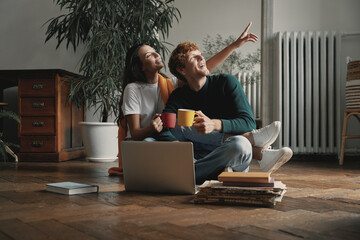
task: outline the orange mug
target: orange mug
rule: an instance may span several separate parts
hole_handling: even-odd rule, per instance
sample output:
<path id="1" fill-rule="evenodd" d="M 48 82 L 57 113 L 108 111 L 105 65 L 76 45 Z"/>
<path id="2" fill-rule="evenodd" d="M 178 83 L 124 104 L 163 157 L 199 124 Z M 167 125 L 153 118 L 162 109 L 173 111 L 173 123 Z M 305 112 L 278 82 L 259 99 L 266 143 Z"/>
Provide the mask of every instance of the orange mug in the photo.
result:
<path id="1" fill-rule="evenodd" d="M 187 109 L 178 109 L 178 125 L 181 126 L 188 127 L 192 126 L 194 122 L 194 118 L 196 115 L 195 110 Z"/>

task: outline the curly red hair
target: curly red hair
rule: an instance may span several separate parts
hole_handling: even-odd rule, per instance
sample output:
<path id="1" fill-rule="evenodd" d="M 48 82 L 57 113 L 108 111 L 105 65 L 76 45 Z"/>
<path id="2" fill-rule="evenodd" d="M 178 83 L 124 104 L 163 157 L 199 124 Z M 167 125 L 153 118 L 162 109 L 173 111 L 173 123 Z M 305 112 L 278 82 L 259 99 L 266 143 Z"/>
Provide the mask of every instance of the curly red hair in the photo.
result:
<path id="1" fill-rule="evenodd" d="M 194 43 L 189 41 L 181 43 L 173 50 L 169 60 L 168 65 L 169 68 L 171 73 L 179 79 L 185 82 L 187 82 L 185 78 L 182 74 L 177 71 L 177 68 L 183 68 L 185 67 L 185 63 L 187 56 L 188 53 L 192 51 L 199 50 L 198 46 Z"/>

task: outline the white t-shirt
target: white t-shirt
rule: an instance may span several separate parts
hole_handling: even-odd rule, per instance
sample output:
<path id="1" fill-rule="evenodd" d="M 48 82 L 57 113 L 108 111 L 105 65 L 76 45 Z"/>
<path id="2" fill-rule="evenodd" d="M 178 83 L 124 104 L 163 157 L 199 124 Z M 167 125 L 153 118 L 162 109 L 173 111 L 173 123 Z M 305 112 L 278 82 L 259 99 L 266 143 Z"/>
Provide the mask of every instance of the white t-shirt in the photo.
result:
<path id="1" fill-rule="evenodd" d="M 161 96 L 160 89 L 157 83 L 153 84 L 145 83 L 131 83 L 126 86 L 123 94 L 124 94 L 122 109 L 124 116 L 134 114 L 140 114 L 140 127 L 142 128 L 147 127 L 150 123 L 153 116 L 157 113 L 162 113 L 165 106 Z M 175 77 L 172 81 L 176 89 L 177 86 L 177 80 Z M 127 137 L 128 138 L 132 137 L 131 136 L 128 126 Z"/>

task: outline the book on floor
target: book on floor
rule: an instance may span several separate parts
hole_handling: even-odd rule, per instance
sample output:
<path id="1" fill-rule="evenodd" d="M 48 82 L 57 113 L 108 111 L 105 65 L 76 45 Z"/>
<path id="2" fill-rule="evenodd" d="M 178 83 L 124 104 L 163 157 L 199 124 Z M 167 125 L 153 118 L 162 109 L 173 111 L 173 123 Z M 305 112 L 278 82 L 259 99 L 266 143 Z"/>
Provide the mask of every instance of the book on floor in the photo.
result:
<path id="1" fill-rule="evenodd" d="M 92 193 L 100 191 L 98 185 L 94 185 L 82 183 L 72 182 L 59 182 L 57 183 L 52 183 L 46 184 L 46 191 L 58 193 L 68 195 L 82 194 L 87 193 Z"/>
<path id="2" fill-rule="evenodd" d="M 269 183 L 271 180 L 270 173 L 266 172 L 223 172 L 218 176 L 218 180 L 222 182 L 245 182 L 250 183 L 248 182 L 259 183 Z"/>

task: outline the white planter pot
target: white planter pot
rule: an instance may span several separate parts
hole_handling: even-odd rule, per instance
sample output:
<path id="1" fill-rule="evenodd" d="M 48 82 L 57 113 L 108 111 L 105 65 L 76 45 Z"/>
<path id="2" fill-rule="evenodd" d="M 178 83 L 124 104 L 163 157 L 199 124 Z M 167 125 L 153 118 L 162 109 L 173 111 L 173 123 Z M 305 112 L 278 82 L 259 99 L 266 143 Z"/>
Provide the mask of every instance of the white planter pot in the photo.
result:
<path id="1" fill-rule="evenodd" d="M 80 122 L 81 128 L 82 138 L 85 150 L 86 159 L 89 161 L 98 162 L 112 162 L 117 160 L 118 150 L 118 127 L 116 123 L 87 122 Z"/>

